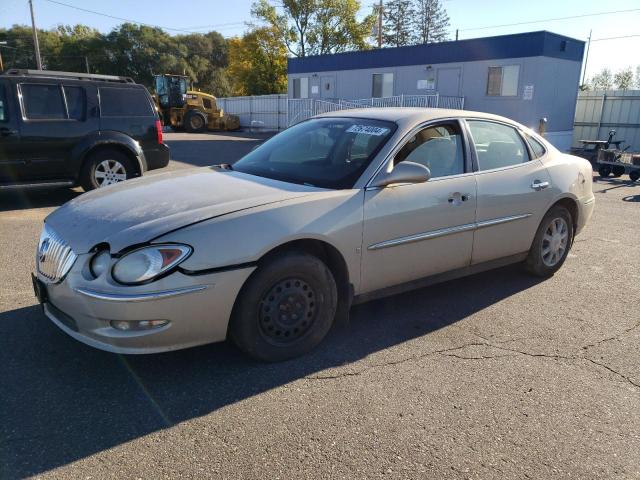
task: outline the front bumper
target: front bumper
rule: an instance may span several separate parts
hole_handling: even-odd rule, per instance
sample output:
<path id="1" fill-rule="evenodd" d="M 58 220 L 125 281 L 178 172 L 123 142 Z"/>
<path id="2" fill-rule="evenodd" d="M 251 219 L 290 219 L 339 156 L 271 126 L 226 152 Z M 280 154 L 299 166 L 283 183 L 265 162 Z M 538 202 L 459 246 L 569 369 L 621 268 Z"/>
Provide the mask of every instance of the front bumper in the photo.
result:
<path id="1" fill-rule="evenodd" d="M 165 352 L 225 340 L 228 324 L 235 299 L 245 281 L 255 268 L 251 267 L 204 275 L 191 276 L 176 272 L 159 280 L 143 286 L 125 287 L 111 283 L 106 279 L 90 279 L 86 270 L 86 255 L 81 255 L 65 279 L 59 284 L 46 284 L 47 300 L 43 305 L 46 316 L 68 335 L 91 346 L 114 353 L 135 354 Z M 110 322 L 116 320 L 169 320 L 167 325 L 152 329 L 123 331 L 112 327 Z M 39 280 L 45 280 L 42 276 L 38 275 Z"/>

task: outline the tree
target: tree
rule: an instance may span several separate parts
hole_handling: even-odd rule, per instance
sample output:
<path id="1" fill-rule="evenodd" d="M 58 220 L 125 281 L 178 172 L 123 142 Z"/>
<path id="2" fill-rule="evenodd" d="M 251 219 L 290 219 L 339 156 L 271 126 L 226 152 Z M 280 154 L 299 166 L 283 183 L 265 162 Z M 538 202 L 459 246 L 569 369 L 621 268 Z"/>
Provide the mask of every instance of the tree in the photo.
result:
<path id="1" fill-rule="evenodd" d="M 388 46 L 398 47 L 411 44 L 414 34 L 412 29 L 411 20 L 415 14 L 411 0 L 391 0 L 384 6 L 383 17 L 383 43 Z"/>
<path id="2" fill-rule="evenodd" d="M 591 78 L 591 86 L 593 90 L 608 90 L 613 88 L 613 77 L 611 71 L 607 68 L 603 68 L 602 70 Z"/>
<path id="3" fill-rule="evenodd" d="M 258 0 L 252 4 L 252 16 L 264 25 L 274 29 L 282 43 L 291 54 L 298 57 L 304 57 L 309 55 L 334 53 L 348 50 L 369 48 L 366 39 L 375 20 L 373 15 L 369 15 L 361 21 L 357 19 L 357 14 L 360 8 L 360 0 L 282 0 L 279 11 L 266 0 Z"/>
<path id="4" fill-rule="evenodd" d="M 231 90 L 234 95 L 256 95 L 278 93 L 284 93 L 287 89 L 287 49 L 280 39 L 278 31 L 272 27 L 260 27 L 252 30 L 240 38 L 236 37 L 228 40 L 229 56 L 228 77 L 233 79 Z"/>
<path id="5" fill-rule="evenodd" d="M 616 89 L 625 90 L 632 88 L 634 78 L 632 68 L 628 67 L 624 69 L 617 72 L 614 77 L 614 81 Z"/>
<path id="6" fill-rule="evenodd" d="M 445 9 L 440 0 L 415 0 L 414 29 L 414 42 L 420 44 L 443 41 L 447 40 L 448 36 L 449 18 Z"/>

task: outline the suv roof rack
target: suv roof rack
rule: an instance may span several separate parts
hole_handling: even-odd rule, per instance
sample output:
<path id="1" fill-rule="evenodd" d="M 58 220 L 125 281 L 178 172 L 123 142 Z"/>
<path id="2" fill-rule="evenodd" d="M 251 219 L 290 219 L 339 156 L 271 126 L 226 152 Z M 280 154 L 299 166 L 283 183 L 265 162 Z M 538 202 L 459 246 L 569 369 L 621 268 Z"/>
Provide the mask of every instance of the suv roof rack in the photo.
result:
<path id="1" fill-rule="evenodd" d="M 83 80 L 91 80 L 121 83 L 135 83 L 135 81 L 130 77 L 107 75 L 57 71 L 22 69 L 10 69 L 5 72 L 5 75 L 13 75 L 36 76 L 54 78 L 61 78 Z"/>

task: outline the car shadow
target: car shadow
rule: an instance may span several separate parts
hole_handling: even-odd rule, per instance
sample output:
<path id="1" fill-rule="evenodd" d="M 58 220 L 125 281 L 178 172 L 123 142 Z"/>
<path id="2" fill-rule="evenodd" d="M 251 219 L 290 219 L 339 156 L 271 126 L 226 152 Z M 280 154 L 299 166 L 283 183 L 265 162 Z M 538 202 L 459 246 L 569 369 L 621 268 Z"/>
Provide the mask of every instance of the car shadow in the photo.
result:
<path id="1" fill-rule="evenodd" d="M 49 188 L 39 188 L 37 189 L 13 190 L 0 191 L 0 212 L 7 211 L 21 210 L 39 208 L 45 208 L 59 206 L 76 197 L 82 193 L 82 189 L 58 188 L 53 189 Z"/>
<path id="2" fill-rule="evenodd" d="M 332 367 L 345 367 L 370 355 L 461 321 L 473 314 L 537 284 L 540 280 L 521 273 L 519 268 L 512 266 L 359 305 L 352 309 L 350 322 L 334 329 L 320 347 L 310 354 L 284 363 L 266 364 L 249 360 L 230 344 L 222 343 L 169 353 L 143 356 L 127 356 L 111 354 L 88 347 L 68 337 L 46 319 L 38 306 L 29 306 L 0 314 L 0 368 L 2 375 L 2 394 L 0 398 L 0 463 L 4 470 L 3 477 L 14 478 L 36 475 L 154 432 L 209 413 L 266 391 L 321 372 Z"/>

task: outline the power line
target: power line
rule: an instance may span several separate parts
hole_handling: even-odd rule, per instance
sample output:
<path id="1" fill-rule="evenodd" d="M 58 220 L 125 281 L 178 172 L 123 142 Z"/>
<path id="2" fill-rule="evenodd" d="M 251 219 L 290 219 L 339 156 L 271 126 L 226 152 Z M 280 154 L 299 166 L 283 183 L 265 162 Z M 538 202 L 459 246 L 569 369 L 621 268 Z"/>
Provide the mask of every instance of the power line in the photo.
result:
<path id="1" fill-rule="evenodd" d="M 155 28 L 186 33 L 201 33 L 192 30 L 162 26 L 138 21 L 108 14 L 65 3 L 55 0 L 46 0 L 47 2 L 63 6 L 85 12 L 117 20 Z M 245 23 L 243 22 L 231 22 L 233 23 L 220 24 L 218 25 L 226 27 L 236 23 Z M 212 28 L 217 26 L 215 25 L 211 25 L 207 26 L 203 26 L 202 28 Z M 193 27 L 197 29 L 201 27 Z"/>
<path id="2" fill-rule="evenodd" d="M 616 14 L 623 13 L 639 12 L 640 8 L 635 9 L 631 9 L 614 11 L 610 11 L 569 16 L 530 21 L 488 26 L 470 28 L 458 29 L 462 31 L 481 30 L 504 27 L 524 25 L 529 24 L 563 20 L 581 18 L 595 16 Z"/>
<path id="3" fill-rule="evenodd" d="M 640 34 L 634 34 L 630 35 L 623 36 L 609 37 L 596 39 L 592 39 L 591 42 L 602 41 L 619 39 L 623 39 L 635 37 L 640 37 Z"/>

